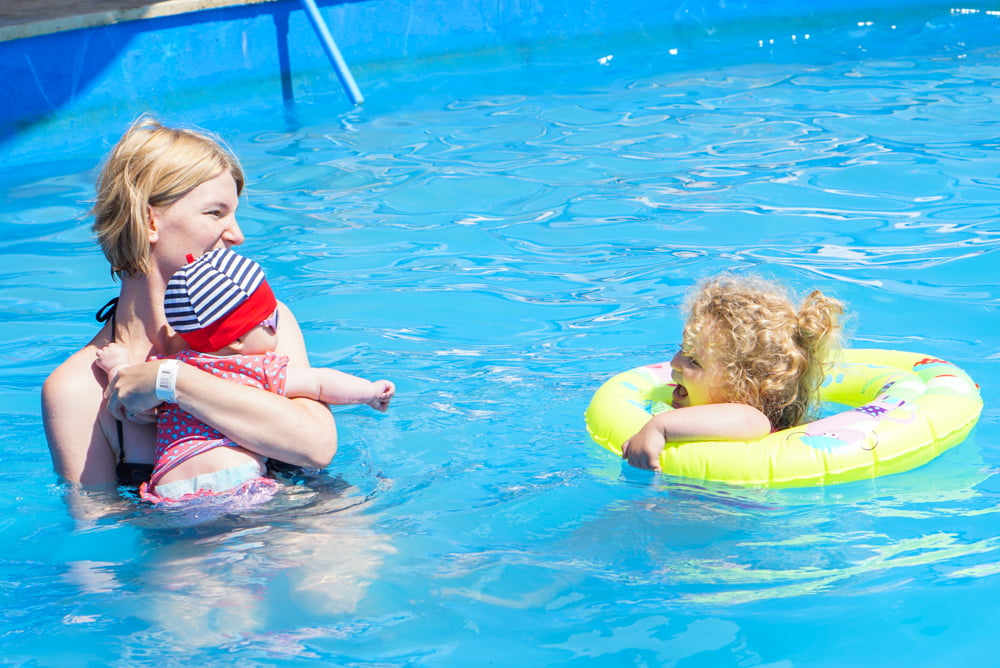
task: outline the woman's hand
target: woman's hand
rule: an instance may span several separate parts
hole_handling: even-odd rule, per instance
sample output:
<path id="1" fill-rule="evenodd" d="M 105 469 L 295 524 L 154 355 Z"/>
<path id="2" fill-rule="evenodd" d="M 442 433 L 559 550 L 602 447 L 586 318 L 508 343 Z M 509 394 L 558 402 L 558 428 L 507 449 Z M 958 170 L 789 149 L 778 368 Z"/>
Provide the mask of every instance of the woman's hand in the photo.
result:
<path id="1" fill-rule="evenodd" d="M 109 412 L 118 420 L 127 420 L 140 424 L 155 424 L 157 420 L 158 408 L 162 401 L 155 396 L 155 387 L 157 371 L 161 361 L 155 361 L 124 366 L 109 383 L 105 393 Z"/>

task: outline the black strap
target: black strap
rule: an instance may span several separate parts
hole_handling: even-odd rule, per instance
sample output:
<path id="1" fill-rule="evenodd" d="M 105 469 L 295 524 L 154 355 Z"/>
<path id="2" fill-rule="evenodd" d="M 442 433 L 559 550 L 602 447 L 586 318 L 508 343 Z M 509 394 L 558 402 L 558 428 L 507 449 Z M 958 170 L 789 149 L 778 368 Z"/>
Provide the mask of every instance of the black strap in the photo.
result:
<path id="1" fill-rule="evenodd" d="M 114 329 L 116 312 L 119 298 L 115 297 L 105 304 L 95 315 L 96 320 L 101 323 L 111 320 L 112 324 L 112 338 L 115 339 L 115 334 Z"/>
<path id="2" fill-rule="evenodd" d="M 96 320 L 101 323 L 111 322 L 112 341 L 116 341 L 116 314 L 119 298 L 115 297 L 105 304 L 95 315 Z M 119 466 L 126 465 L 124 453 L 124 444 L 123 423 L 116 418 L 116 424 L 119 443 Z"/>

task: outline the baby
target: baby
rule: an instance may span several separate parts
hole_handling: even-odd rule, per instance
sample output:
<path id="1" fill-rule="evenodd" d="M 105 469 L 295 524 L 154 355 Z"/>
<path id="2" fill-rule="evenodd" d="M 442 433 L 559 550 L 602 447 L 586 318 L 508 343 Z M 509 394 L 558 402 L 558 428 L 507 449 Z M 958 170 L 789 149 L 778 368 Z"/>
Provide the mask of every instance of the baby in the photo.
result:
<path id="1" fill-rule="evenodd" d="M 683 333 L 681 350 L 670 361 L 676 387 L 671 398 L 674 409 L 655 416 L 622 446 L 622 455 L 632 466 L 659 471 L 661 451 L 671 442 L 710 440 L 754 441 L 772 432 L 809 421 L 819 404 L 819 390 L 825 376 L 824 367 L 839 346 L 842 303 L 813 290 L 797 309 L 780 286 L 757 278 L 745 278 L 723 275 L 700 284 L 689 299 L 688 316 Z"/>
<path id="2" fill-rule="evenodd" d="M 139 488 L 141 497 L 156 502 L 256 488 L 275 488 L 276 482 L 265 477 L 265 458 L 245 449 L 185 411 L 173 401 L 178 363 L 185 363 L 230 380 L 291 397 L 308 397 L 331 405 L 364 404 L 385 412 L 396 388 L 386 379 L 373 382 L 331 369 L 288 366 L 288 358 L 275 355 L 279 312 L 278 304 L 258 264 L 226 248 L 209 252 L 178 270 L 168 282 L 163 305 L 167 320 L 190 347 L 164 362 L 158 375 L 157 396 L 167 399 L 159 411 L 154 469 L 150 480 Z M 112 380 L 130 361 L 125 347 L 113 342 L 97 352 L 98 362 Z"/>

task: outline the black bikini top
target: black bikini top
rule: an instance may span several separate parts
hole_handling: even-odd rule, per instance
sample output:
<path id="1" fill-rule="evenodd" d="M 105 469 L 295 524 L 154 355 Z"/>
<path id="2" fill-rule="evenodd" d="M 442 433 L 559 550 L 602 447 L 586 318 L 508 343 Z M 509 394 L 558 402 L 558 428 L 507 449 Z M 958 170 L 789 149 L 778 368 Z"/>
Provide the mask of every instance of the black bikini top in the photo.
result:
<path id="1" fill-rule="evenodd" d="M 150 479 L 153 471 L 153 464 L 125 462 L 125 455 L 123 425 L 121 421 L 116 419 L 117 434 L 119 445 L 119 458 L 116 468 L 116 474 L 120 485 L 136 487 Z M 97 322 L 104 323 L 110 320 L 112 329 L 112 341 L 116 340 L 116 322 L 115 318 L 118 301 L 117 297 L 112 299 L 100 309 L 95 315 Z"/>

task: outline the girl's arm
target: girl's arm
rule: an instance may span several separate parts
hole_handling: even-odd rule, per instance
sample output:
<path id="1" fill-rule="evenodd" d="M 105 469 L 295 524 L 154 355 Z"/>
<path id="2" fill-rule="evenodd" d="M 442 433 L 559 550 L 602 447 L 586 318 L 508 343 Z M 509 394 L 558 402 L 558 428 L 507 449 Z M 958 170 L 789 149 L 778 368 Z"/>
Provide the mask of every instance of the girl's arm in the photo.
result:
<path id="1" fill-rule="evenodd" d="M 395 388 L 392 382 L 385 380 L 371 381 L 329 368 L 299 367 L 287 366 L 286 371 L 285 395 L 291 397 L 306 397 L 334 405 L 366 404 L 382 412 L 386 410 L 394 394 Z"/>
<path id="2" fill-rule="evenodd" d="M 183 409 L 247 449 L 259 455 L 297 466 L 323 468 L 329 464 L 337 450 L 337 437 L 334 419 L 326 405 L 309 399 L 299 398 L 292 399 L 232 382 L 186 364 L 179 364 L 176 382 L 176 403 Z M 108 386 L 108 407 L 112 414 L 120 418 L 129 410 L 139 413 L 150 410 L 161 403 L 155 396 L 156 375 L 161 362 L 155 361 L 125 367 Z M 302 333 L 292 313 L 284 304 L 279 303 L 280 315 L 278 354 L 289 356 L 289 365 L 309 366 Z"/>
<path id="3" fill-rule="evenodd" d="M 751 441 L 759 439 L 770 433 L 772 424 L 764 414 L 752 406 L 736 403 L 726 403 L 685 407 L 665 412 L 652 417 L 640 431 L 622 445 L 622 455 L 631 466 L 656 471 L 660 471 L 660 456 L 667 443 L 695 441 Z"/>

